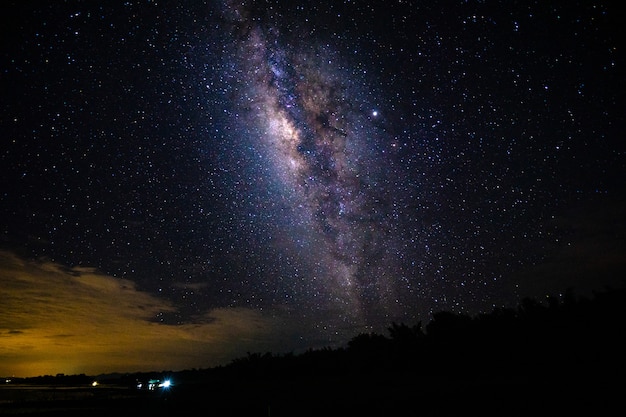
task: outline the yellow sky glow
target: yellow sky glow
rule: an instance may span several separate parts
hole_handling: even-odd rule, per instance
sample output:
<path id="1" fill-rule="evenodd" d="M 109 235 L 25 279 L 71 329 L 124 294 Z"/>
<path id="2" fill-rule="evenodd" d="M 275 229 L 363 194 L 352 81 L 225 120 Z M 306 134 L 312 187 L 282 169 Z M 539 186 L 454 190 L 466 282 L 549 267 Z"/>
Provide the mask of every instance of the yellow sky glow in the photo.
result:
<path id="1" fill-rule="evenodd" d="M 133 282 L 105 275 L 88 268 L 65 268 L 55 263 L 26 261 L 11 253 L 0 251 L 0 377 L 11 376 L 24 377 L 62 373 L 95 375 L 99 373 L 174 370 L 210 367 L 223 364 L 265 345 L 270 352 L 275 341 L 270 336 L 276 328 L 281 326 L 279 320 L 255 310 L 243 308 L 213 309 L 192 323 L 180 325 L 169 325 L 152 321 L 157 313 L 175 311 L 174 306 L 169 302 L 139 290 Z"/>

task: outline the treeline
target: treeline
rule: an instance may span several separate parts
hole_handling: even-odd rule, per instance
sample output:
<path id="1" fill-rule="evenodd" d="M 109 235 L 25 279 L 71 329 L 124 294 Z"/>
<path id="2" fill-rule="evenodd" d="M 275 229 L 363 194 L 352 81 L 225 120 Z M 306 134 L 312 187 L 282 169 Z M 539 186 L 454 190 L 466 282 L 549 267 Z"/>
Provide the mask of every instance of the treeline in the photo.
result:
<path id="1" fill-rule="evenodd" d="M 562 297 L 548 297 L 542 301 L 526 298 L 516 308 L 497 308 L 488 313 L 472 316 L 444 311 L 435 313 L 431 321 L 425 325 L 421 324 L 390 323 L 387 334 L 365 333 L 356 335 L 344 347 L 336 348 L 311 349 L 300 354 L 250 353 L 245 357 L 237 358 L 227 365 L 204 369 L 119 374 L 107 377 L 108 382 L 134 387 L 139 380 L 171 378 L 178 386 L 197 383 L 221 384 L 225 381 L 276 381 L 309 379 L 350 378 L 366 379 L 392 377 L 396 381 L 412 382 L 424 378 L 508 378 L 565 377 L 569 375 L 602 377 L 626 370 L 626 337 L 626 288 L 595 292 L 592 298 L 575 297 L 571 290 Z M 48 385 L 83 385 L 93 383 L 95 376 L 58 374 L 29 378 L 17 378 L 11 382 Z"/>
<path id="2" fill-rule="evenodd" d="M 209 404 L 212 411 L 226 415 L 234 410 L 241 415 L 357 416 L 382 415 L 447 416 L 464 415 L 527 415 L 531 416 L 580 415 L 608 415 L 622 407 L 626 354 L 626 289 L 597 292 L 592 298 L 575 298 L 570 291 L 563 298 L 549 297 L 542 301 L 526 298 L 516 308 L 497 308 L 489 313 L 472 316 L 447 312 L 438 312 L 427 325 L 392 323 L 385 334 L 367 333 L 356 335 L 344 347 L 310 350 L 300 354 L 251 353 L 225 366 L 201 371 L 184 371 L 174 377 L 183 383 L 174 390 L 169 406 L 175 409 L 182 406 L 203 408 Z"/>
<path id="3" fill-rule="evenodd" d="M 94 381 L 94 377 L 83 374 L 75 374 L 71 375 L 59 374 L 54 375 L 44 375 L 33 377 L 8 377 L 4 379 L 4 383 L 39 385 L 45 386 L 49 385 L 64 386 L 85 386 L 89 385 Z"/>
<path id="4" fill-rule="evenodd" d="M 235 360 L 222 370 L 236 378 L 272 378 L 351 375 L 361 377 L 389 374 L 411 378 L 428 377 L 521 377 L 581 375 L 598 376 L 625 370 L 626 334 L 626 289 L 608 289 L 594 294 L 593 298 L 576 298 L 570 290 L 562 298 L 548 297 L 542 302 L 527 297 L 515 308 L 497 308 L 489 313 L 472 316 L 444 311 L 436 313 L 427 325 L 417 324 L 392 323 L 387 334 L 365 333 L 357 335 L 342 348 L 313 350 L 297 355 L 290 354 L 282 355 L 255 353 Z"/>

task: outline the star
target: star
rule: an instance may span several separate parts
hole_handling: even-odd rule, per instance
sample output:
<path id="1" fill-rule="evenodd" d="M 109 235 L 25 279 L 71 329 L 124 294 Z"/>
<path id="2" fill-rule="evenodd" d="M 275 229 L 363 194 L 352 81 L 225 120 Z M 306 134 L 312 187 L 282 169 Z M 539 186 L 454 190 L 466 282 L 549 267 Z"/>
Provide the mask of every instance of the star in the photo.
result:
<path id="1" fill-rule="evenodd" d="M 209 334 L 233 327 L 218 339 L 246 339 L 260 347 L 303 348 L 340 343 L 361 330 L 384 330 L 393 322 L 426 322 L 438 310 L 478 314 L 527 296 L 614 284 L 623 275 L 624 141 L 624 46 L 619 31 L 619 10 L 607 3 L 582 8 L 580 2 L 565 2 L 550 8 L 533 1 L 453 2 L 444 8 L 436 2 L 307 2 L 210 0 L 206 2 L 185 1 L 178 8 L 162 2 L 120 2 L 103 9 L 86 2 L 53 2 L 42 8 L 12 5 L 3 8 L 0 128 L 7 138 L 0 142 L 0 168 L 3 180 L 0 202 L 0 279 L 7 291 L 25 290 L 10 301 L 13 310 L 33 302 L 41 312 L 58 300 L 70 300 L 74 288 L 81 302 L 68 311 L 84 311 L 106 293 L 120 299 L 147 341 L 158 326 L 181 326 L 184 339 L 198 326 Z M 6 321 L 18 316 L 24 329 L 7 327 L 0 338 L 0 350 L 35 327 L 22 311 L 5 311 Z M 35 297 L 52 282 L 63 292 L 57 297 Z M 30 340 L 57 341 L 47 329 Z M 133 290 L 119 297 L 115 282 Z M 128 300 L 143 300 L 139 309 Z M 92 291 L 95 283 L 109 290 Z M 545 27 L 556 28 L 546 38 Z"/>

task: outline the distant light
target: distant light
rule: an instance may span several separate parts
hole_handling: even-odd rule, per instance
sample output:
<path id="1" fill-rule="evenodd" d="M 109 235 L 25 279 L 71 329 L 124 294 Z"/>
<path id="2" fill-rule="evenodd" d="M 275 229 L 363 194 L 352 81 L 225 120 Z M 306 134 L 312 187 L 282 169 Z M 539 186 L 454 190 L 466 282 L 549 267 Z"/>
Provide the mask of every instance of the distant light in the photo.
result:
<path id="1" fill-rule="evenodd" d="M 91 385 L 93 386 L 91 387 L 95 387 L 99 385 L 99 384 L 97 381 L 93 381 Z"/>
<path id="2" fill-rule="evenodd" d="M 160 385 L 159 383 L 159 387 L 164 388 L 169 388 L 171 386 L 171 382 L 170 380 L 167 380 L 163 381 Z"/>
<path id="3" fill-rule="evenodd" d="M 379 113 L 378 112 L 377 110 L 373 110 L 372 112 L 372 116 L 375 117 L 377 117 Z"/>

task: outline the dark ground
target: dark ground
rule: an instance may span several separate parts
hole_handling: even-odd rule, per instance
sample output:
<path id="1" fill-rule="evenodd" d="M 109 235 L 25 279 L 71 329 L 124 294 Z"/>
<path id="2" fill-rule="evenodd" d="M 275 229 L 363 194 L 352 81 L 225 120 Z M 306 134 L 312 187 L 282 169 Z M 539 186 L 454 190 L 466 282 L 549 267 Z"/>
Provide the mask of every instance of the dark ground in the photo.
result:
<path id="1" fill-rule="evenodd" d="M 525 378 L 502 380 L 491 380 L 484 378 L 473 378 L 449 380 L 443 378 L 410 382 L 400 376 L 389 376 L 385 378 L 303 378 L 265 383 L 261 380 L 196 383 L 172 387 L 169 391 L 151 392 L 130 389 L 76 388 L 43 397 L 23 398 L 19 401 L 0 403 L 0 415 L 57 416 L 109 416 L 117 414 L 145 416 L 347 416 L 457 416 L 461 415 L 502 416 L 602 416 L 619 415 L 623 411 L 624 385 L 622 380 L 595 379 L 590 375 L 584 380 L 554 376 L 538 376 L 534 379 Z"/>

